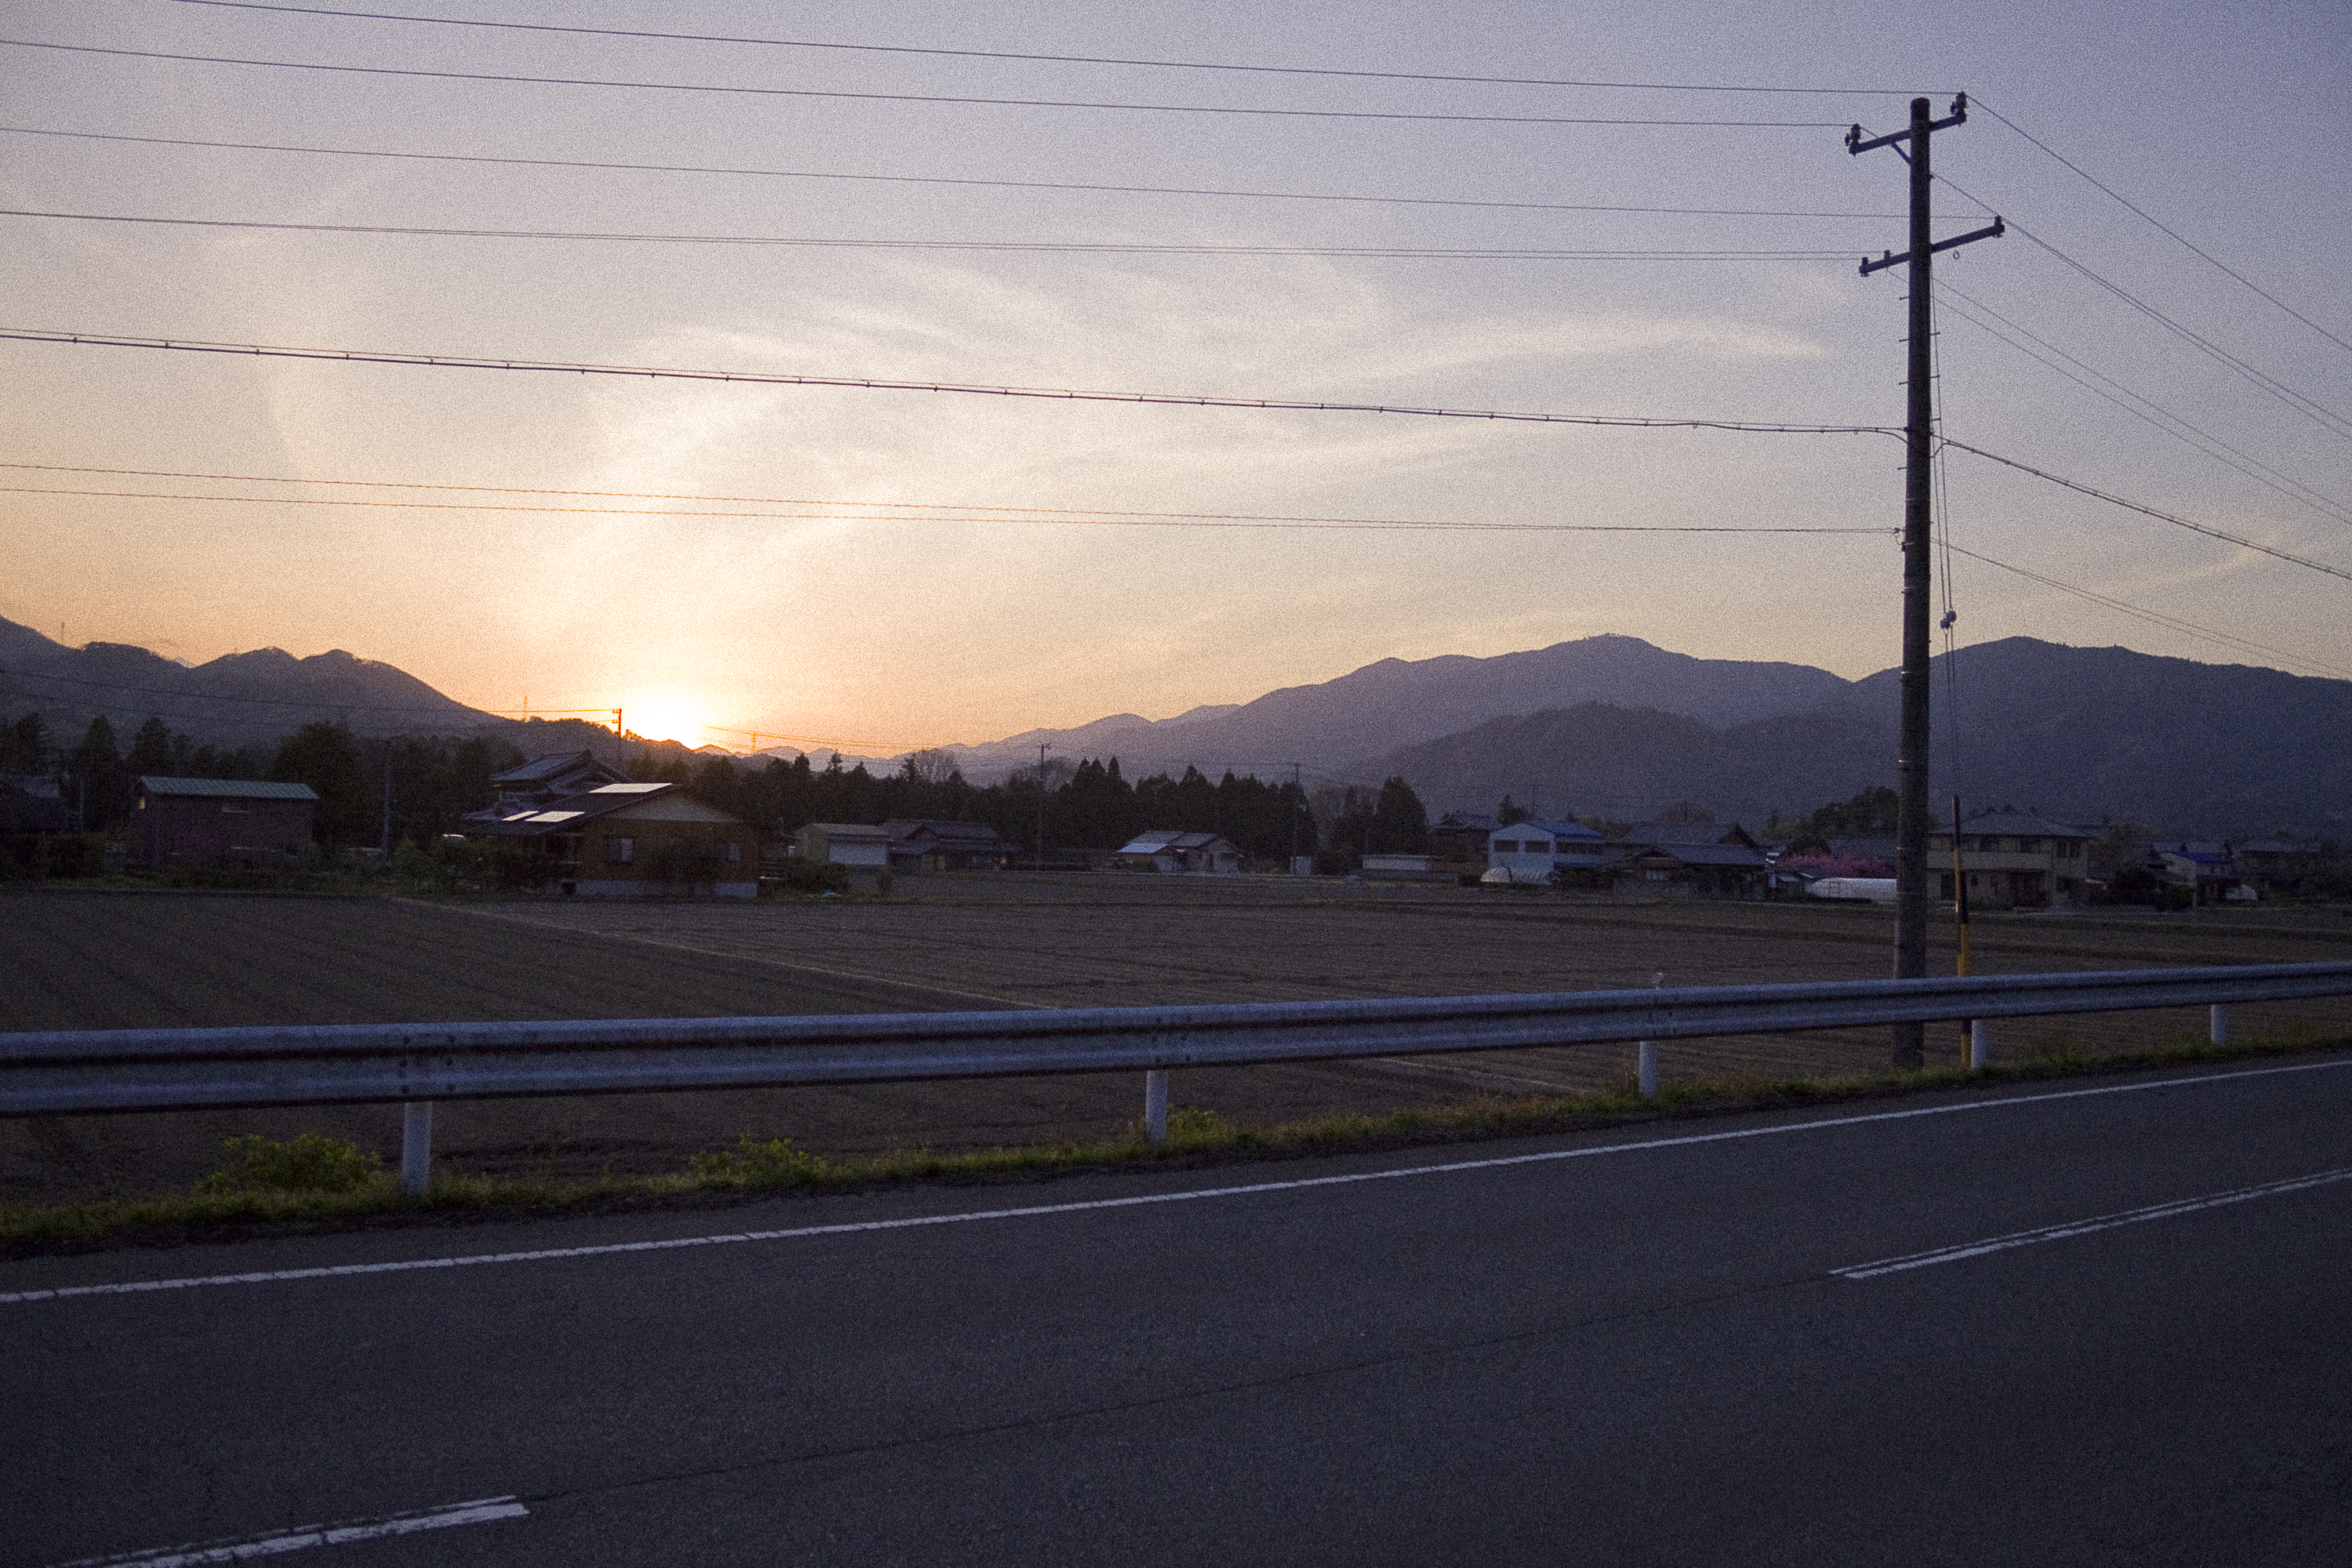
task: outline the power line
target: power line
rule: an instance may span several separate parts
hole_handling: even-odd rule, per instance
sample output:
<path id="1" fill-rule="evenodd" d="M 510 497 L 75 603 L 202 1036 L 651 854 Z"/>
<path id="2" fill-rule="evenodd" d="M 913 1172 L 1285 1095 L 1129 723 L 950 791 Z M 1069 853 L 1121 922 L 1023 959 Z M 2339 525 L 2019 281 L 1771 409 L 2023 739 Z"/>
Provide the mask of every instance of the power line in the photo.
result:
<path id="1" fill-rule="evenodd" d="M 1953 306 L 1954 313 L 1978 329 L 2157 429 L 2274 490 L 2339 521 L 2352 523 L 2352 510 L 2205 430 L 2045 340 L 1980 300 L 1938 279 L 1937 287 L 1962 304 Z M 2096 385 L 2053 362 L 2063 360 L 2105 385 Z M 2009 332 L 2028 341 L 2016 342 Z M 1997 326 L 1978 318 L 1989 316 Z"/>
<path id="2" fill-rule="evenodd" d="M 1977 107 L 2178 244 L 2285 313 L 2341 348 L 2352 350 L 2352 342 L 2329 331 L 2202 248 L 1996 110 L 1978 100 Z"/>
<path id="3" fill-rule="evenodd" d="M 1345 412 L 1643 429 L 1701 429 L 1750 433 L 1841 435 L 1897 435 L 1899 430 L 1885 426 L 1456 409 L 1335 402 L 1032 387 L 786 374 L 626 366 L 452 355 L 212 342 L 0 327 L 0 340 L 100 347 L 118 347 L 314 361 L 440 368 L 517 371 L 757 384 L 944 393 L 1041 399 L 1280 411 Z"/>
<path id="4" fill-rule="evenodd" d="M 1209 188 L 795 171 L 730 166 L 667 164 L 260 143 L 77 132 L 0 125 L 0 133 L 167 146 L 329 156 L 604 171 L 1037 190 L 1081 193 L 1169 195 L 1237 199 L 1423 206 L 1521 211 L 1669 216 L 1885 221 L 1890 215 L 1794 210 L 1669 207 L 1376 195 L 1339 193 L 1278 192 Z"/>
<path id="5" fill-rule="evenodd" d="M 1753 528 L 1612 525 L 1525 525 L 1276 514 L 1225 514 L 892 501 L 874 501 L 713 495 L 673 492 L 623 492 L 509 486 L 482 486 L 117 468 L 0 461 L 0 468 L 147 478 L 479 493 L 758 504 L 770 506 L 894 508 L 908 511 L 1016 514 L 1015 521 L 1231 522 L 1381 528 L 1444 528 L 1541 529 L 1546 531 L 1844 533 L 1885 534 L 1886 528 Z M 838 518 L 811 517 L 806 514 L 745 514 L 686 511 L 650 514 L 697 516 L 774 516 L 810 521 L 977 521 L 961 517 L 875 517 L 864 512 Z M 127 492 L 26 490 L 22 493 L 120 495 Z M 271 500 L 278 498 L 154 497 L 142 499 Z"/>
<path id="6" fill-rule="evenodd" d="M 2352 420 L 2290 386 L 2204 337 L 2032 232 L 2022 223 L 2009 218 L 2007 227 L 2085 279 L 2259 388 L 2336 436 L 2352 437 Z M 1943 180 L 1956 191 L 1981 206 L 1981 200 L 1948 179 Z"/>
<path id="7" fill-rule="evenodd" d="M 1327 120 L 1670 128 L 1766 129 L 1840 129 L 1838 123 L 1664 118 L 1579 117 L 1160 104 L 1088 100 L 1035 100 L 577 78 L 541 77 L 506 73 L 478 73 L 196 55 L 1 38 L 0 45 L 112 57 L 371 76 L 527 85 L 607 88 L 803 99 Z"/>
<path id="8" fill-rule="evenodd" d="M 1580 250 L 1532 248 L 1456 248 L 1403 246 L 1366 247 L 1206 245 L 1091 242 L 931 240 L 518 230 L 213 219 L 0 209 L 0 216 L 154 226 L 378 236 L 964 252 L 1019 252 L 1381 259 L 1437 259 L 1627 261 L 1842 260 L 1844 253 L 1812 250 Z"/>
<path id="9" fill-rule="evenodd" d="M 2333 566 L 2136 502 L 2085 484 L 1946 437 L 1941 439 L 1944 446 L 1964 451 L 2074 491 L 2223 542 L 2266 554 L 2283 561 L 2352 583 L 2352 572 Z"/>
<path id="10" fill-rule="evenodd" d="M 1163 516 L 1051 516 L 986 520 L 930 515 L 786 513 L 547 506 L 439 501 L 404 501 L 259 496 L 222 496 L 0 486 L 0 493 L 201 502 L 404 510 L 461 510 L 606 516 L 670 516 L 796 521 L 893 522 L 1022 521 L 1064 525 L 1290 530 L 1446 531 L 1526 533 L 1853 534 L 1887 535 L 1885 527 L 1832 527 L 1584 524 L 1347 520 L 1308 521 L 1186 519 Z"/>
<path id="11" fill-rule="evenodd" d="M 2008 563 L 1954 544 L 1948 548 L 1961 555 L 2032 580 L 2064 593 L 2090 600 L 2141 620 L 2242 651 L 2269 656 L 2293 665 L 2342 679 L 2352 679 L 2351 672 L 2227 633 L 2218 631 L 2064 582 L 2031 570 Z"/>
<path id="12" fill-rule="evenodd" d="M 1726 92 L 1835 96 L 1905 96 L 1904 89 L 1601 81 L 1406 72 L 953 49 L 561 26 L 247 3 L 243 0 L 183 0 L 221 7 L 324 16 L 613 37 L 964 58 L 1353 79 L 1633 90 Z"/>

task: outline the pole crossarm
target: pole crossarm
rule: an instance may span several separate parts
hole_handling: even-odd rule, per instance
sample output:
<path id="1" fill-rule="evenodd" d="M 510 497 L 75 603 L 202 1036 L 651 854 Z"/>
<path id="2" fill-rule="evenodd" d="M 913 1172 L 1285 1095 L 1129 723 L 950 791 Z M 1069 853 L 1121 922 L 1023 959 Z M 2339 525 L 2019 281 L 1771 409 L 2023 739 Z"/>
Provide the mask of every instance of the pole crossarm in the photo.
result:
<path id="1" fill-rule="evenodd" d="M 542 1022 L 72 1031 L 0 1035 L 0 1114 L 19 1116 L 897 1081 L 1388 1057 L 2352 995 L 2352 961 L 2333 963 L 1496 995 L 1030 1011 Z"/>
<path id="2" fill-rule="evenodd" d="M 2006 233 L 2005 221 L 1997 215 L 1992 224 L 1985 227 L 1934 243 L 1927 248 L 1930 254 L 1941 253 L 1976 241 L 2001 237 Z M 1896 254 L 1889 250 L 1883 253 L 1881 258 L 1862 260 L 1859 274 L 1866 277 L 1878 270 L 1907 263 L 1912 259 L 1908 253 Z"/>
<path id="3" fill-rule="evenodd" d="M 1951 114 L 1941 120 L 1933 120 L 1877 137 L 1865 139 L 1862 127 L 1857 123 L 1850 126 L 1845 144 L 1850 155 L 1883 148 L 1908 142 L 1922 130 L 1927 133 L 1965 124 L 1967 118 L 1967 94 L 1963 92 L 1955 95 Z"/>

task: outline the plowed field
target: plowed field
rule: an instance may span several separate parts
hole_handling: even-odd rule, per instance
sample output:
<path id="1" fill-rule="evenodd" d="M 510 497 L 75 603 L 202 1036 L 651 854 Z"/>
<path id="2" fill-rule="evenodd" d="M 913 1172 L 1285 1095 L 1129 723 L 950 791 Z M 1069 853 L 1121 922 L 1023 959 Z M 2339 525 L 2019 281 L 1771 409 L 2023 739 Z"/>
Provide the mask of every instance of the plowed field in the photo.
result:
<path id="1" fill-rule="evenodd" d="M 1875 908 L 1632 902 L 1496 889 L 1356 888 L 1266 879 L 973 876 L 901 879 L 888 900 L 438 903 L 261 895 L 27 892 L 0 898 L 0 1030 L 900 1011 L 1525 992 L 1633 986 L 1873 977 L 1887 973 L 1892 916 Z M 567 1174 L 677 1170 L 689 1153 L 749 1132 L 835 1153 L 914 1145 L 955 1148 L 1117 1134 L 1139 1113 L 1140 1079 L 1130 1074 L 954 1083 L 449 1103 L 437 1115 L 436 1151 L 450 1169 Z M 397 1109 L 373 1106 L 0 1121 L 0 1200 L 37 1201 L 184 1186 L 218 1163 L 220 1141 L 237 1132 L 327 1131 L 394 1154 Z M 1249 1122 L 1338 1110 L 1368 1111 L 1617 1080 L 1629 1070 L 1630 1047 L 1180 1072 L 1174 1098 Z M 2338 910 L 2220 910 L 2176 917 L 2025 915 L 1979 921 L 1975 946 L 1978 973 L 2352 957 L 2352 920 Z M 1887 1037 L 1878 1030 L 1668 1044 L 1666 1076 L 1856 1071 L 1884 1062 Z M 2020 1022 L 1996 1036 L 1995 1056 L 2136 1048 L 2199 1034 L 2203 1017 L 2181 1013 Z M 2352 1001 L 2239 1009 L 2234 1030 L 2352 1029 Z M 1941 1030 L 1930 1049 L 1958 1053 Z"/>

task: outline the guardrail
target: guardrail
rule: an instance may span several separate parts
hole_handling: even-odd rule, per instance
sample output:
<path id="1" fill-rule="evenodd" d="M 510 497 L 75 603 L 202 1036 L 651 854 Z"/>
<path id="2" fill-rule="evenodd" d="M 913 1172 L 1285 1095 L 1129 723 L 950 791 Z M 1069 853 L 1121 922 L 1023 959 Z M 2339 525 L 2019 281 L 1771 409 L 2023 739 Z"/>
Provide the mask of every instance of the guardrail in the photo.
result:
<path id="1" fill-rule="evenodd" d="M 408 1103 L 403 1176 L 421 1191 L 430 1157 L 430 1101 L 441 1099 L 759 1087 L 1145 1069 L 1148 1130 L 1164 1137 L 1167 1069 L 1182 1067 L 1397 1056 L 1642 1041 L 1644 1092 L 1654 1086 L 1656 1040 L 1922 1022 L 1975 1020 L 1979 1066 L 1985 1021 L 2007 1017 L 2209 1005 L 2216 1041 L 2221 1040 L 2229 1005 L 2352 994 L 2352 962 L 1503 995 L 1058 1010 L 437 1025 L 363 1025 L 0 1034 L 0 1116 L 389 1101 Z"/>

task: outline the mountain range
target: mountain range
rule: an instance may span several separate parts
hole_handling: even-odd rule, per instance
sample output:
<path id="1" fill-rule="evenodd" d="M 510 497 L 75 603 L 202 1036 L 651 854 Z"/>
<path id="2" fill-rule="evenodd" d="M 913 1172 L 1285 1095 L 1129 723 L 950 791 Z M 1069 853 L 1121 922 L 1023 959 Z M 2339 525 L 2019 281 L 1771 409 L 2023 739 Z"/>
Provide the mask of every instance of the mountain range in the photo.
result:
<path id="1" fill-rule="evenodd" d="M 68 743 L 102 713 L 126 744 L 136 727 L 150 715 L 208 744 L 243 745 L 272 742 L 307 722 L 341 718 L 360 733 L 451 733 L 500 726 L 506 721 L 457 701 L 394 666 L 337 650 L 300 658 L 276 647 L 231 654 L 193 667 L 132 645 L 96 642 L 71 648 L 24 626 L 0 618 L 0 716 L 37 710 Z"/>
<path id="2" fill-rule="evenodd" d="M 1695 658 L 1628 637 L 1601 636 L 1498 657 L 1382 660 L 1326 682 L 1279 689 L 1246 703 L 1207 706 L 1157 722 L 1129 713 L 950 750 L 967 777 L 986 784 L 1036 762 L 1038 745 L 1065 761 L 1118 756 L 1128 777 L 1189 767 L 1282 777 L 1297 763 L 1310 782 L 1373 784 L 1394 773 L 1412 783 L 1432 810 L 1491 811 L 1506 794 L 1542 813 L 1635 820 L 1685 802 L 1750 826 L 1894 782 L 1899 674 L 1890 669 L 1853 681 L 1807 665 Z M 2352 831 L 2352 682 L 2016 637 L 1967 647 L 1935 660 L 1934 793 L 1974 805 L 2031 806 L 2069 822 L 2128 821 L 2182 835 Z M 131 645 L 97 643 L 74 649 L 0 619 L 0 720 L 36 708 L 68 741 L 101 711 L 124 737 L 150 714 L 205 742 L 247 744 L 273 740 L 308 721 L 341 717 L 362 733 L 494 733 L 530 748 L 553 732 L 466 707 L 393 666 L 336 651 L 301 659 L 272 647 L 189 667 Z"/>

